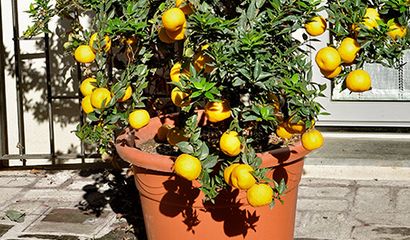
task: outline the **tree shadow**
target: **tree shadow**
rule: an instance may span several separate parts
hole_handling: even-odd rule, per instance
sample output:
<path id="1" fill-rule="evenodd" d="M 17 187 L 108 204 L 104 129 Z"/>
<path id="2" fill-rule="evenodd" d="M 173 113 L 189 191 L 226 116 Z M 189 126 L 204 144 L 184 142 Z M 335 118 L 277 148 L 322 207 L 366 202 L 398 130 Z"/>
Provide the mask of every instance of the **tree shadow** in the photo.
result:
<path id="1" fill-rule="evenodd" d="M 62 127 L 66 127 L 69 124 L 78 123 L 80 114 L 79 100 L 76 96 L 78 92 L 79 84 L 76 78 L 77 74 L 76 68 L 71 67 L 75 66 L 75 62 L 71 54 L 67 53 L 62 44 L 68 40 L 68 32 L 72 31 L 69 19 L 59 18 L 56 24 L 55 34 L 50 34 L 49 42 L 50 50 L 50 70 L 51 92 L 52 96 L 64 96 L 61 99 L 53 98 L 53 111 L 54 117 L 53 121 Z M 23 94 L 23 106 L 25 112 L 29 112 L 38 123 L 43 123 L 49 121 L 47 86 L 46 67 L 45 58 L 36 59 L 30 58 L 21 60 L 21 70 L 22 76 L 21 83 L 21 90 Z M 39 40 L 22 40 L 20 42 L 22 53 L 25 53 L 24 48 L 24 44 L 33 41 L 36 53 L 43 53 L 45 48 L 45 42 L 43 38 Z M 16 77 L 14 56 L 7 57 L 6 69 L 12 77 Z M 35 93 L 37 99 L 32 99 L 31 93 Z M 68 73 L 71 76 L 67 77 Z"/>
<path id="2" fill-rule="evenodd" d="M 163 214 L 169 217 L 175 217 L 181 213 L 184 219 L 183 221 L 187 226 L 187 231 L 195 232 L 193 228 L 200 223 L 198 216 L 197 210 L 193 206 L 195 199 L 200 195 L 200 190 L 192 186 L 192 182 L 184 179 L 177 176 L 175 178 L 174 176 L 169 179 L 162 184 L 167 192 L 163 197 L 160 202 L 159 210 Z"/>
<path id="3" fill-rule="evenodd" d="M 249 230 L 255 231 L 256 224 L 259 219 L 256 210 L 252 212 L 244 208 L 242 203 L 238 200 L 239 190 L 235 188 L 235 190 L 222 190 L 215 200 L 215 203 L 205 203 L 205 208 L 207 212 L 209 212 L 214 220 L 220 222 L 222 221 L 225 234 L 230 237 L 241 235 L 245 238 Z"/>
<path id="4" fill-rule="evenodd" d="M 122 170 L 105 168 L 103 169 L 82 169 L 79 175 L 85 177 L 92 176 L 96 182 L 83 187 L 84 192 L 83 199 L 77 206 L 80 210 L 88 214 L 92 214 L 99 218 L 108 204 L 117 215 L 117 216 L 125 219 L 138 240 L 142 240 L 147 239 L 139 196 L 134 180 L 134 176 L 123 172 Z"/>
<path id="5" fill-rule="evenodd" d="M 187 231 L 191 231 L 195 234 L 195 227 L 202 223 L 198 217 L 198 211 L 202 211 L 211 215 L 212 219 L 218 222 L 223 222 L 223 228 L 226 236 L 232 237 L 240 235 L 245 237 L 250 229 L 255 231 L 255 224 L 259 219 L 256 210 L 252 212 L 244 208 L 242 203 L 237 199 L 239 193 L 238 189 L 232 191 L 228 190 L 221 191 L 216 198 L 214 203 L 208 202 L 204 202 L 204 207 L 200 208 L 194 206 L 195 201 L 198 201 L 198 197 L 200 193 L 199 189 L 194 187 L 191 182 L 177 176 L 176 177 L 172 176 L 169 180 L 165 181 L 163 184 L 167 192 L 160 201 L 160 210 L 162 214 L 172 218 L 182 214 L 183 222 L 187 227 Z"/>

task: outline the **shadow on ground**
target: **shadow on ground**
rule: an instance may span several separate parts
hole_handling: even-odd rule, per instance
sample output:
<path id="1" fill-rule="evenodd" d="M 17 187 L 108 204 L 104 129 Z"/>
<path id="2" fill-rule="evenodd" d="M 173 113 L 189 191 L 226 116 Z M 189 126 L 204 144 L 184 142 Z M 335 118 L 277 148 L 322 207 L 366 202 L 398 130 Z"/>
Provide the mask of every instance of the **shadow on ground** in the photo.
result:
<path id="1" fill-rule="evenodd" d="M 85 193 L 83 196 L 84 199 L 78 204 L 78 208 L 82 211 L 88 214 L 94 214 L 97 218 L 105 211 L 108 205 L 117 214 L 118 218 L 124 218 L 127 222 L 126 226 L 120 226 L 99 240 L 118 239 L 132 239 L 147 240 L 139 197 L 135 184 L 133 175 L 129 175 L 124 171 L 116 169 L 86 169 L 79 172 L 80 176 L 87 177 L 91 176 L 95 180 L 94 184 L 90 184 L 83 187 Z"/>

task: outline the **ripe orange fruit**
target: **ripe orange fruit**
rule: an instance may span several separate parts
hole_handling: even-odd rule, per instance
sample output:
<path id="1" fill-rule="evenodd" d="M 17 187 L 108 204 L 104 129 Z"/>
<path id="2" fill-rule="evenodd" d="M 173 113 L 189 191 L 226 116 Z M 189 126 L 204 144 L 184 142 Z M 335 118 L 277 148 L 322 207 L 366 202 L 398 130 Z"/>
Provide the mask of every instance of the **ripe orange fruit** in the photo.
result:
<path id="1" fill-rule="evenodd" d="M 288 139 L 292 138 L 293 134 L 287 131 L 285 123 L 283 123 L 279 125 L 276 130 L 276 135 L 283 139 L 289 140 Z"/>
<path id="2" fill-rule="evenodd" d="M 188 2 L 188 3 L 183 6 L 180 5 L 184 5 L 182 4 L 186 3 L 187 0 L 176 0 L 175 5 L 183 11 L 185 15 L 189 15 L 193 13 L 193 11 L 192 4 Z"/>
<path id="3" fill-rule="evenodd" d="M 232 185 L 231 178 L 231 174 L 233 170 L 235 167 L 240 165 L 239 163 L 236 163 L 232 164 L 226 168 L 225 167 L 224 174 L 224 179 L 227 184 Z"/>
<path id="4" fill-rule="evenodd" d="M 324 33 L 326 29 L 326 20 L 321 16 L 315 16 L 308 22 L 304 25 L 306 31 L 309 35 L 314 36 L 318 36 Z"/>
<path id="5" fill-rule="evenodd" d="M 238 133 L 235 131 L 224 132 L 220 139 L 219 145 L 221 150 L 224 154 L 229 156 L 232 157 L 239 155 L 240 154 L 242 145 L 238 136 Z"/>
<path id="6" fill-rule="evenodd" d="M 201 163 L 199 159 L 193 156 L 184 153 L 178 156 L 174 164 L 174 172 L 178 175 L 186 179 L 191 181 L 197 179 L 201 173 L 202 169 Z"/>
<path id="7" fill-rule="evenodd" d="M 204 108 L 207 118 L 210 122 L 214 122 L 214 123 L 222 121 L 230 117 L 231 115 L 231 109 L 227 100 L 224 100 L 220 102 L 208 102 L 205 106 Z"/>
<path id="8" fill-rule="evenodd" d="M 175 42 L 176 41 L 172 39 L 168 36 L 164 27 L 162 27 L 159 29 L 158 36 L 160 40 L 161 41 L 165 43 L 170 44 Z"/>
<path id="9" fill-rule="evenodd" d="M 83 81 L 80 85 L 80 90 L 83 96 L 87 96 L 92 94 L 93 91 L 96 87 L 95 83 L 97 82 L 95 78 L 91 78 L 91 77 L 83 80 Z"/>
<path id="10" fill-rule="evenodd" d="M 111 92 L 107 89 L 103 87 L 99 88 L 97 88 L 92 92 L 91 97 L 91 102 L 94 107 L 100 109 L 104 108 L 108 106 L 111 100 Z"/>
<path id="11" fill-rule="evenodd" d="M 324 71 L 334 71 L 336 68 L 340 66 L 341 62 L 341 58 L 338 52 L 335 48 L 331 47 L 324 47 L 318 51 L 316 55 L 315 60 L 319 68 Z"/>
<path id="12" fill-rule="evenodd" d="M 321 147 L 323 145 L 324 141 L 323 135 L 317 130 L 313 128 L 307 131 L 303 134 L 302 135 L 301 139 L 303 147 L 308 150 L 311 151 Z"/>
<path id="13" fill-rule="evenodd" d="M 179 82 L 180 80 L 180 73 L 182 65 L 180 62 L 178 62 L 174 64 L 170 71 L 170 77 L 171 81 L 175 82 Z"/>
<path id="14" fill-rule="evenodd" d="M 167 31 L 174 32 L 181 30 L 186 22 L 186 20 L 185 15 L 181 9 L 177 8 L 171 8 L 164 12 L 162 16 L 162 22 L 164 27 Z"/>
<path id="15" fill-rule="evenodd" d="M 183 40 L 185 38 L 186 26 L 186 21 L 183 25 L 183 27 L 179 30 L 171 32 L 172 31 L 165 30 L 165 31 L 169 38 L 175 41 Z"/>
<path id="16" fill-rule="evenodd" d="M 320 71 L 323 75 L 325 77 L 329 79 L 332 79 L 336 77 L 341 73 L 342 69 L 342 67 L 341 66 L 337 67 L 335 70 L 331 71 L 328 71 L 330 72 L 321 70 Z"/>
<path id="17" fill-rule="evenodd" d="M 364 70 L 359 69 L 351 72 L 347 75 L 346 80 L 346 86 L 350 91 L 355 92 L 361 92 L 368 91 L 371 87 L 371 79 L 369 74 Z"/>
<path id="18" fill-rule="evenodd" d="M 94 51 L 99 51 L 100 49 L 104 49 L 105 52 L 107 52 L 110 50 L 111 46 L 111 40 L 109 36 L 104 36 L 104 44 L 103 46 L 99 46 L 101 41 L 98 38 L 98 33 L 93 33 L 90 38 L 89 45 Z"/>
<path id="19" fill-rule="evenodd" d="M 188 106 L 190 103 L 189 94 L 181 91 L 178 87 L 175 87 L 171 92 L 171 100 L 176 106 L 181 107 Z"/>
<path id="20" fill-rule="evenodd" d="M 119 102 L 124 102 L 131 98 L 132 94 L 132 87 L 130 86 L 128 86 L 125 91 L 123 97 L 117 100 Z"/>
<path id="21" fill-rule="evenodd" d="M 95 55 L 93 51 L 89 45 L 81 45 L 77 47 L 74 53 L 75 60 L 81 63 L 90 63 L 94 61 L 96 56 Z"/>
<path id="22" fill-rule="evenodd" d="M 139 129 L 145 126 L 149 123 L 150 119 L 150 115 L 149 114 L 146 110 L 142 109 L 139 109 L 135 110 L 129 114 L 128 121 L 132 128 L 137 129 Z"/>
<path id="23" fill-rule="evenodd" d="M 172 128 L 173 127 L 167 124 L 164 124 L 158 129 L 157 134 L 157 140 L 161 142 L 165 142 L 167 140 L 167 136 L 170 131 Z"/>
<path id="24" fill-rule="evenodd" d="M 186 134 L 185 131 L 182 129 L 180 129 L 175 127 L 168 131 L 167 138 L 167 140 L 169 144 L 174 146 L 178 143 L 184 141 L 188 141 L 189 139 L 190 138 L 184 135 Z"/>
<path id="25" fill-rule="evenodd" d="M 81 103 L 81 104 L 83 111 L 87 114 L 88 114 L 94 111 L 94 109 L 91 103 L 91 99 L 90 95 L 85 96 L 82 100 Z"/>
<path id="26" fill-rule="evenodd" d="M 363 20 L 362 24 L 366 26 L 367 29 L 372 29 L 378 26 L 379 24 L 376 22 L 380 20 L 380 16 L 377 10 L 378 9 L 372 8 L 367 8 L 365 14 L 363 18 Z"/>
<path id="27" fill-rule="evenodd" d="M 387 33 L 393 40 L 395 40 L 399 38 L 403 38 L 406 35 L 407 31 L 407 27 L 399 25 L 400 24 L 395 23 L 390 26 L 389 25 L 389 29 Z"/>
<path id="28" fill-rule="evenodd" d="M 293 116 L 286 121 L 284 125 L 286 129 L 289 133 L 298 134 L 303 133 L 305 130 L 305 122 L 302 120 L 297 121 L 299 122 L 293 123 Z"/>
<path id="29" fill-rule="evenodd" d="M 337 49 L 340 56 L 343 62 L 347 64 L 353 63 L 355 59 L 357 54 L 360 50 L 360 46 L 356 39 L 350 38 L 351 37 L 347 37 L 343 39 L 338 49 Z"/>
<path id="30" fill-rule="evenodd" d="M 189 71 L 185 69 L 182 70 L 182 74 L 181 71 L 182 64 L 179 62 L 178 62 L 174 64 L 170 71 L 170 76 L 171 80 L 175 82 L 179 82 L 182 75 L 186 77 L 190 76 L 189 75 Z"/>
<path id="31" fill-rule="evenodd" d="M 201 47 L 201 51 L 194 55 L 194 66 L 196 71 L 200 71 L 200 70 L 204 69 L 204 73 L 211 73 L 214 68 L 215 67 L 208 65 L 212 62 L 212 58 L 207 55 L 206 55 L 202 52 L 209 48 L 209 46 L 210 45 L 206 44 L 205 45 Z"/>
<path id="32" fill-rule="evenodd" d="M 233 187 L 243 190 L 246 190 L 250 188 L 256 183 L 256 179 L 254 177 L 252 173 L 254 170 L 250 165 L 246 164 L 240 164 L 234 168 L 232 170 L 230 179 Z"/>
<path id="33" fill-rule="evenodd" d="M 247 192 L 247 200 L 250 205 L 254 207 L 259 207 L 267 205 L 271 203 L 272 202 L 274 193 L 272 187 L 268 184 L 254 184 Z"/>

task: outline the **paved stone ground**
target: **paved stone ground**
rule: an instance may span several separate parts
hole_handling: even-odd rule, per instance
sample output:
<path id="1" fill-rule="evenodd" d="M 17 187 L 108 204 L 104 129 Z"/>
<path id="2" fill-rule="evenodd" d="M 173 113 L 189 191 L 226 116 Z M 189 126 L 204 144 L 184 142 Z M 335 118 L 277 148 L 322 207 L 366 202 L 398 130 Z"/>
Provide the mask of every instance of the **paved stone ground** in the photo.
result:
<path id="1" fill-rule="evenodd" d="M 116 172 L 110 174 L 99 171 L 70 170 L 53 172 L 39 171 L 6 171 L 0 172 L 0 239 L 10 240 L 19 239 L 42 239 L 73 240 L 92 239 L 105 240 L 136 239 L 141 240 L 145 239 L 141 216 L 141 211 L 138 207 L 136 192 L 133 184 L 132 177 L 125 177 L 123 173 Z M 323 240 L 327 239 L 360 240 L 410 240 L 410 181 L 400 181 L 374 180 L 360 181 L 336 179 L 321 179 L 306 177 L 302 180 L 299 192 L 298 208 L 295 235 L 296 240 Z M 19 223 L 12 221 L 6 216 L 8 210 L 15 210 L 25 214 L 23 222 Z"/>
<path id="2" fill-rule="evenodd" d="M 410 240 L 410 181 L 379 181 L 375 179 L 366 181 L 342 180 L 318 179 L 305 179 L 302 180 L 299 190 L 298 209 L 295 235 L 296 239 L 303 240 L 323 239 L 391 240 Z"/>
<path id="3" fill-rule="evenodd" d="M 0 171 L 0 239 L 45 239 L 72 240 L 93 239 L 100 240 L 137 239 L 138 235 L 143 235 L 142 222 L 140 211 L 135 201 L 138 197 L 131 178 L 126 178 L 123 173 L 116 172 L 109 174 L 103 171 L 72 170 L 51 172 L 35 170 L 31 171 Z M 20 223 L 9 219 L 10 209 L 24 214 L 24 220 Z M 135 200 L 132 202 L 128 201 L 129 197 Z"/>

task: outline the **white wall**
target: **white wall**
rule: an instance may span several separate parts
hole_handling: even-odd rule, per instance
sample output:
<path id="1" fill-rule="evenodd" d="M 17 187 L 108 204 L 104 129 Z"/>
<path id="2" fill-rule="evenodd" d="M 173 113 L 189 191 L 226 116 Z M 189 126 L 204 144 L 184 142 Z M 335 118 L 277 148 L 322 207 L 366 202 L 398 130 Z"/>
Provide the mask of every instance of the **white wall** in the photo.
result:
<path id="1" fill-rule="evenodd" d="M 34 59 L 32 60 L 24 60 L 22 71 L 24 84 L 24 97 L 28 100 L 24 102 L 25 107 L 24 114 L 26 147 L 26 154 L 48 154 L 50 150 L 49 147 L 49 132 L 46 90 L 45 65 L 45 59 Z M 2 1 L 2 11 L 1 15 L 3 23 L 3 39 L 7 55 L 5 77 L 6 90 L 9 144 L 9 154 L 18 154 L 18 136 L 17 113 L 16 79 L 14 76 L 14 55 L 11 1 Z M 69 153 L 80 153 L 80 147 L 79 141 L 72 131 L 74 131 L 79 117 L 80 108 L 76 99 L 66 99 L 64 100 L 54 100 L 55 112 L 54 120 L 55 138 L 55 146 L 56 152 L 64 154 Z M 52 49 L 51 58 L 53 90 L 53 95 L 75 95 L 79 86 L 75 81 L 66 79 L 71 75 L 62 71 L 63 67 L 74 63 L 72 56 L 65 56 L 61 54 L 62 43 L 58 36 L 54 34 L 51 39 Z M 30 21 L 27 13 L 23 12 L 28 9 L 30 1 L 18 1 L 19 7 L 19 26 L 21 35 L 28 25 Z M 40 41 L 21 41 L 21 52 L 26 53 L 34 53 L 41 52 Z M 28 160 L 27 164 L 48 164 L 49 160 Z M 11 160 L 9 165 L 21 165 L 20 160 Z M 49 25 L 53 32 L 62 30 L 56 29 L 56 23 Z M 63 38 L 67 35 L 59 33 Z M 56 54 L 56 50 L 61 53 Z"/>

